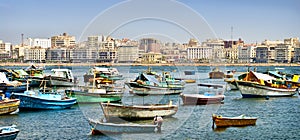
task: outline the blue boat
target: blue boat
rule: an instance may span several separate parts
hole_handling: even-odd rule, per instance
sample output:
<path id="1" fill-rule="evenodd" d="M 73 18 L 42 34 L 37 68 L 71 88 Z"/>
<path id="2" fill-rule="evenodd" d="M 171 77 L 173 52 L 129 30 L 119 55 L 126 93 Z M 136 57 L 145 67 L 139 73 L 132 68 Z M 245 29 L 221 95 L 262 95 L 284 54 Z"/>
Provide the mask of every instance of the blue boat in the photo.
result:
<path id="1" fill-rule="evenodd" d="M 76 98 L 72 98 L 68 97 L 62 93 L 61 95 L 59 92 L 55 92 L 48 89 L 42 89 L 37 92 L 31 91 L 26 91 L 23 93 L 14 93 L 10 96 L 12 96 L 12 98 L 17 98 L 21 100 L 21 102 L 19 108 L 22 109 L 62 109 L 71 108 L 77 102 Z"/>
<path id="2" fill-rule="evenodd" d="M 5 92 L 5 94 L 8 99 L 9 97 L 12 92 L 23 92 L 25 91 L 27 86 L 25 85 L 27 84 L 17 81 L 9 81 L 5 73 L 1 72 L 0 73 L 0 89 L 4 94 Z"/>
<path id="3" fill-rule="evenodd" d="M 12 140 L 16 139 L 17 136 L 19 132 L 19 129 L 14 128 L 17 126 L 13 125 L 11 126 L 6 126 L 0 127 L 0 140 Z"/>

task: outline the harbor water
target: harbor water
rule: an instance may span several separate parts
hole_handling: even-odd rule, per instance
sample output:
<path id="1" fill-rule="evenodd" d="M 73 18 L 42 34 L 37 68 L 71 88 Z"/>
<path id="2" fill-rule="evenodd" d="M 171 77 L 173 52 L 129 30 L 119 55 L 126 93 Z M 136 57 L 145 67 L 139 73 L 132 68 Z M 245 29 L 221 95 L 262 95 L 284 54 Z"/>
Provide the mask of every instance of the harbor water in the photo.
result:
<path id="1" fill-rule="evenodd" d="M 300 98 L 298 94 L 291 97 L 273 98 L 266 99 L 262 98 L 244 99 L 238 90 L 233 91 L 228 89 L 225 93 L 225 99 L 223 104 L 191 106 L 184 105 L 178 95 L 166 96 L 135 96 L 129 93 L 129 89 L 125 85 L 126 89 L 122 101 L 125 104 L 134 104 L 167 103 L 171 100 L 173 104 L 179 104 L 178 112 L 173 117 L 165 118 L 162 127 L 162 133 L 123 134 L 91 135 L 91 128 L 88 123 L 87 119 L 99 119 L 104 117 L 101 108 L 99 104 L 78 104 L 69 109 L 61 110 L 20 110 L 17 114 L 0 115 L 0 126 L 15 124 L 20 131 L 16 139 L 112 139 L 184 139 L 300 139 L 299 130 L 300 132 Z M 159 73 L 170 71 L 174 77 L 186 79 L 195 79 L 197 83 L 186 84 L 183 93 L 199 93 L 198 83 L 214 83 L 225 84 L 224 79 L 216 79 L 212 80 L 207 77 L 212 68 L 208 66 L 207 67 L 201 66 L 197 67 L 191 66 L 156 66 L 151 69 Z M 227 116 L 238 116 L 244 113 L 246 116 L 259 117 L 255 126 L 218 128 L 212 128 L 212 114 Z M 120 73 L 123 74 L 124 79 L 116 83 L 124 86 L 125 81 L 134 80 L 137 75 L 148 68 L 144 66 L 116 66 Z M 79 85 L 84 85 L 83 80 L 83 76 L 91 67 L 73 66 L 75 67 L 58 67 L 72 69 L 73 75 L 79 79 Z M 235 75 L 236 76 L 248 70 L 248 67 L 224 67 L 223 70 L 233 70 L 237 71 Z M 282 67 L 286 73 L 299 73 L 299 67 Z M 263 71 L 275 69 L 275 67 L 257 67 L 257 71 Z M 184 75 L 184 70 L 196 70 L 196 75 Z M 46 73 L 50 73 L 51 68 L 59 68 L 52 66 L 46 66 Z M 152 120 L 140 121 L 134 123 L 142 123 L 151 124 Z M 20 69 L 25 67 L 1 67 L 5 68 Z"/>

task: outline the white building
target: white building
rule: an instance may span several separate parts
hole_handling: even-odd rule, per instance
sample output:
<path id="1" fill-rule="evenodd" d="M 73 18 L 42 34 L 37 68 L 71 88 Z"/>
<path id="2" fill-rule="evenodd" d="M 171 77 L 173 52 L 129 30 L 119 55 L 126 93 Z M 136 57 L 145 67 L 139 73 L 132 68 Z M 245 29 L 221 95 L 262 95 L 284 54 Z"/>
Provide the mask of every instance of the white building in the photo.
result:
<path id="1" fill-rule="evenodd" d="M 250 63 L 254 62 L 254 60 L 256 56 L 256 46 L 252 45 L 248 46 L 239 46 L 238 49 L 238 59 L 239 63 Z"/>
<path id="2" fill-rule="evenodd" d="M 212 48 L 210 47 L 201 46 L 201 47 L 199 46 L 197 47 L 188 47 L 187 50 L 187 59 L 196 61 L 203 60 L 210 60 L 212 57 Z"/>
<path id="3" fill-rule="evenodd" d="M 48 38 L 48 39 L 35 38 L 31 39 L 33 38 L 28 38 L 25 43 L 26 44 L 29 46 L 34 47 L 49 48 L 51 47 L 51 39 Z"/>
<path id="4" fill-rule="evenodd" d="M 37 47 L 34 47 L 30 48 L 25 48 L 24 51 L 24 61 L 27 62 L 45 62 L 46 58 L 46 50 L 45 48 Z"/>

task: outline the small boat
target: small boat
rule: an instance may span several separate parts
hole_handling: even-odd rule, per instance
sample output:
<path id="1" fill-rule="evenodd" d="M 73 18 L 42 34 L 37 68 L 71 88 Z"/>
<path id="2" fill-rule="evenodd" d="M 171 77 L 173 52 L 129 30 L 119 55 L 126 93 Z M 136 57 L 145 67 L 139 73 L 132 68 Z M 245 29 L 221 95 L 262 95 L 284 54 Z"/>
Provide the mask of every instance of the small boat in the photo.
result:
<path id="1" fill-rule="evenodd" d="M 157 126 L 158 125 L 147 124 L 143 124 L 125 123 L 119 123 L 121 124 L 115 123 L 111 123 L 105 122 L 89 119 L 89 123 L 92 129 L 92 133 L 93 135 L 100 134 L 120 133 L 154 133 Z"/>
<path id="2" fill-rule="evenodd" d="M 196 94 L 182 94 L 180 95 L 182 99 L 184 105 L 201 105 L 214 104 L 218 104 L 223 103 L 225 97 L 224 95 L 225 89 L 223 85 L 210 83 L 200 83 L 199 85 L 198 83 L 200 93 Z"/>
<path id="3" fill-rule="evenodd" d="M 20 104 L 20 100 L 18 99 L 0 99 L 0 115 L 5 114 L 9 114 L 14 112 L 18 110 Z"/>
<path id="4" fill-rule="evenodd" d="M 12 93 L 12 98 L 16 98 L 21 100 L 21 102 L 19 108 L 24 109 L 62 109 L 71 108 L 76 102 L 76 98 L 70 98 L 65 95 L 63 94 L 65 93 L 60 93 L 56 91 L 54 91 L 48 88 L 43 88 L 38 91 L 39 92 L 31 91 L 26 91 L 23 93 Z"/>
<path id="5" fill-rule="evenodd" d="M 236 71 L 233 71 L 227 70 L 225 76 L 225 78 L 233 78 L 233 76 L 235 72 Z"/>
<path id="6" fill-rule="evenodd" d="M 74 77 L 71 70 L 69 69 L 52 69 L 53 74 L 45 76 L 44 75 L 44 80 L 47 81 L 47 86 L 51 86 L 64 87 L 69 87 L 73 86 L 77 83 L 77 79 L 75 78 Z"/>
<path id="7" fill-rule="evenodd" d="M 46 68 L 42 67 L 39 67 L 32 65 L 28 67 L 24 70 L 29 74 L 28 78 L 30 82 L 29 86 L 32 87 L 40 87 L 44 78 L 45 74 L 44 76 L 44 69 Z"/>
<path id="8" fill-rule="evenodd" d="M 258 72 L 250 71 L 240 80 L 235 80 L 237 86 L 241 93 L 244 99 L 245 98 L 249 98 L 266 97 L 264 98 L 273 97 L 285 97 L 292 96 L 297 93 L 299 92 L 298 88 L 299 87 L 290 83 L 288 84 L 283 80 L 278 80 L 275 78 L 267 74 L 259 73 Z"/>
<path id="9" fill-rule="evenodd" d="M 27 84 L 17 81 L 9 81 L 5 73 L 4 72 L 0 72 L 0 89 L 4 94 L 5 92 L 6 97 L 9 98 L 9 97 L 12 92 L 23 92 L 25 91 L 27 86 L 25 85 Z"/>
<path id="10" fill-rule="evenodd" d="M 178 109 L 178 105 L 172 105 L 171 101 L 170 104 L 158 104 L 140 105 L 129 105 L 110 103 L 100 103 L 101 106 L 106 119 L 106 120 L 110 121 L 114 120 L 116 121 L 120 121 L 121 119 L 128 120 L 138 120 L 153 119 L 155 116 L 168 117 L 175 115 Z"/>
<path id="11" fill-rule="evenodd" d="M 224 127 L 237 126 L 241 126 L 256 125 L 256 120 L 259 118 L 255 117 L 246 117 L 245 115 L 241 115 L 236 117 L 224 117 L 213 114 L 212 116 L 213 122 L 217 127 Z"/>
<path id="12" fill-rule="evenodd" d="M 163 76 L 157 75 L 158 74 L 152 75 L 154 74 L 149 74 L 149 72 L 143 72 L 145 73 L 140 73 L 134 81 L 126 82 L 124 83 L 130 88 L 140 88 L 153 89 L 160 90 L 164 89 L 177 90 L 183 90 L 184 88 L 184 84 L 185 84 L 182 80 L 178 80 L 174 78 L 171 78 L 169 73 L 168 72 L 164 72 Z"/>
<path id="13" fill-rule="evenodd" d="M 226 76 L 225 75 L 221 70 L 220 72 L 219 68 L 215 67 L 217 68 L 215 68 L 210 72 L 209 73 L 209 78 L 212 79 L 222 79 Z"/>
<path id="14" fill-rule="evenodd" d="M 184 73 L 186 75 L 195 75 L 195 71 L 193 70 L 185 70 Z"/>
<path id="15" fill-rule="evenodd" d="M 16 139 L 17 136 L 19 132 L 19 129 L 16 129 L 16 125 L 11 125 L 13 126 L 4 126 L 0 127 L 0 139 L 3 140 L 12 140 Z"/>
<path id="16" fill-rule="evenodd" d="M 94 91 L 91 89 L 86 91 L 76 90 L 65 90 L 67 96 L 69 97 L 73 97 L 77 99 L 77 103 L 91 103 L 108 102 L 119 102 L 122 100 L 123 92 L 108 92 L 104 90 L 98 89 L 94 89 Z"/>
<path id="17" fill-rule="evenodd" d="M 124 79 L 122 74 L 120 74 L 118 70 L 116 68 L 108 67 L 95 67 L 91 69 L 83 76 L 84 78 L 84 82 L 87 83 L 93 83 L 94 80 L 100 84 L 104 84 L 108 83 L 111 84 L 118 80 L 120 80 Z"/>

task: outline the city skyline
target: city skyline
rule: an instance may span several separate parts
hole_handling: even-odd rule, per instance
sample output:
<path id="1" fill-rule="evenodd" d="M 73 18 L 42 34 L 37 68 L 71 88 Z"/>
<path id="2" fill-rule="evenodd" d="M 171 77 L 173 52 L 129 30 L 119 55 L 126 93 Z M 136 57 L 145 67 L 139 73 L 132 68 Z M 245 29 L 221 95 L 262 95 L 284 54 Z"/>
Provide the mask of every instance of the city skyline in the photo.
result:
<path id="1" fill-rule="evenodd" d="M 284 38 L 299 37 L 300 31 L 299 27 L 300 23 L 299 12 L 300 3 L 296 0 L 284 0 L 276 1 L 268 0 L 260 1 L 256 0 L 252 1 L 239 1 L 235 0 L 227 1 L 216 0 L 208 1 L 201 0 L 183 1 L 156 0 L 152 1 L 143 0 L 123 1 L 117 0 L 111 1 L 99 0 L 79 1 L 81 0 L 67 1 L 60 1 L 56 0 L 39 2 L 35 0 L 17 1 L 4 0 L 0 2 L 0 17 L 3 19 L 0 28 L 0 40 L 13 43 L 15 45 L 21 43 L 21 34 L 24 34 L 24 38 L 48 38 L 65 32 L 76 37 L 79 42 L 87 39 L 86 36 L 99 35 L 110 35 L 116 38 L 121 38 L 138 39 L 144 37 L 154 37 L 158 39 L 181 43 L 188 42 L 189 38 L 196 38 L 201 42 L 209 38 L 235 39 L 242 38 L 247 43 L 251 43 L 260 42 L 266 39 L 273 40 L 283 40 Z"/>

